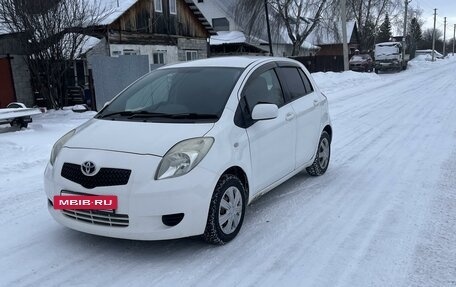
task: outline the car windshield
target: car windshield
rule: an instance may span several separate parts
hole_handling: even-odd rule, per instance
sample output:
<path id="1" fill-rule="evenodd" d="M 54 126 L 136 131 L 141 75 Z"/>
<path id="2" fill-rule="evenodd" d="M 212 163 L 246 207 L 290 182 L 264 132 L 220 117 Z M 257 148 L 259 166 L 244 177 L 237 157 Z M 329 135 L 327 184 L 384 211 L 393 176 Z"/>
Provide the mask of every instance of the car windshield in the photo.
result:
<path id="1" fill-rule="evenodd" d="M 187 68 L 167 68 L 154 71 L 142 78 L 124 91 L 96 116 L 98 118 L 114 120 L 142 121 L 191 122 L 198 121 L 215 122 L 221 116 L 229 96 L 242 71 L 240 68 L 218 67 L 189 67 Z"/>
<path id="2" fill-rule="evenodd" d="M 369 57 L 368 55 L 354 55 L 351 59 L 350 61 L 352 62 L 357 61 L 364 61 L 370 58 Z"/>

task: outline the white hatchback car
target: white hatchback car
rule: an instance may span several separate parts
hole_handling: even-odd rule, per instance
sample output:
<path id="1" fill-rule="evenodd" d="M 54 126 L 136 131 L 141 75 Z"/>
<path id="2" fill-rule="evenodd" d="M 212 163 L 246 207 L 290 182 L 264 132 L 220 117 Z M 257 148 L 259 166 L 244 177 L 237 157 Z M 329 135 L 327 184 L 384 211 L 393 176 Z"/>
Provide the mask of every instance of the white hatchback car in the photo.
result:
<path id="1" fill-rule="evenodd" d="M 332 133 L 327 101 L 304 66 L 298 62 L 284 58 L 260 57 L 225 57 L 206 59 L 166 66 L 149 73 L 128 87 L 110 102 L 92 119 L 59 139 L 54 146 L 45 173 L 45 189 L 48 199 L 49 211 L 56 220 L 67 227 L 87 233 L 120 238 L 144 240 L 158 240 L 200 235 L 210 243 L 223 244 L 233 239 L 241 229 L 246 206 L 256 198 L 305 169 L 312 176 L 322 175 L 328 169 Z M 55 209 L 54 196 L 69 195 L 109 195 L 117 197 L 118 205 L 115 210 L 87 210 Z"/>

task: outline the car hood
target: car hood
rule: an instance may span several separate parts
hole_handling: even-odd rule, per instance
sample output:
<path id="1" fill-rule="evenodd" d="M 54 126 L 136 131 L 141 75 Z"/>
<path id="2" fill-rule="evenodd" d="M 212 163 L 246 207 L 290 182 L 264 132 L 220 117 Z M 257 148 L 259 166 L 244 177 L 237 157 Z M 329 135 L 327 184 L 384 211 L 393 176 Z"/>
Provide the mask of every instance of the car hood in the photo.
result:
<path id="1" fill-rule="evenodd" d="M 348 63 L 353 64 L 364 64 L 369 62 L 366 61 L 351 61 Z"/>
<path id="2" fill-rule="evenodd" d="M 162 123 L 142 122 L 114 121 L 97 119 L 93 119 L 88 122 L 77 129 L 75 134 L 65 145 L 65 147 L 72 148 L 98 149 L 105 150 L 162 156 L 173 146 L 177 143 L 186 139 L 204 136 L 214 125 L 214 123 Z"/>

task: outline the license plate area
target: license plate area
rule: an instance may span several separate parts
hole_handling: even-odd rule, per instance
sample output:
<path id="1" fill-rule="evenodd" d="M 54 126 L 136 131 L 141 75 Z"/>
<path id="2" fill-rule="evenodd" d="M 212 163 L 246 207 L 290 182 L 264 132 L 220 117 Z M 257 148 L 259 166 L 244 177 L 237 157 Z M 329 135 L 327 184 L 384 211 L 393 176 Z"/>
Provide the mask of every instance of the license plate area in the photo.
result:
<path id="1" fill-rule="evenodd" d="M 105 212 L 110 213 L 114 213 L 118 206 L 118 201 L 117 196 L 113 195 L 96 195 L 62 190 L 58 196 L 54 196 L 54 209 L 61 210 L 93 210 Z"/>

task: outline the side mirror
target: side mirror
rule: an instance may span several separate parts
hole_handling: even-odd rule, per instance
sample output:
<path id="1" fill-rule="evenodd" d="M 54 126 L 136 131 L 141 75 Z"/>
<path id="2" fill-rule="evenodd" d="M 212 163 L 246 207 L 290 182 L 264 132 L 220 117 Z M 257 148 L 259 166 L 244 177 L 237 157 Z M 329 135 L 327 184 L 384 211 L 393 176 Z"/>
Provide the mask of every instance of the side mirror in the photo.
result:
<path id="1" fill-rule="evenodd" d="M 258 104 L 254 106 L 252 113 L 252 119 L 255 120 L 264 120 L 273 119 L 278 117 L 278 106 L 274 104 Z"/>

